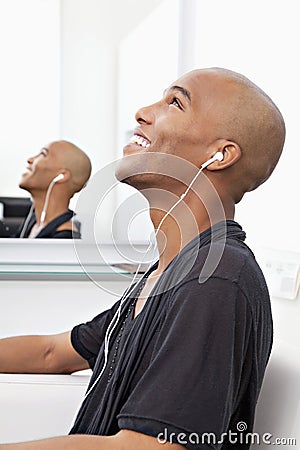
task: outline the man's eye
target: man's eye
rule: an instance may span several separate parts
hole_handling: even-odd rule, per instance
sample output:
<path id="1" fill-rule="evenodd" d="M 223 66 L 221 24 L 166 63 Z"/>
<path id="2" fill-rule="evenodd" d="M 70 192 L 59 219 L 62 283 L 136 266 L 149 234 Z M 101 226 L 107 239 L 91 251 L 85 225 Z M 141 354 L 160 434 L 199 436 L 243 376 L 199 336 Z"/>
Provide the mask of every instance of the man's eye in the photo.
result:
<path id="1" fill-rule="evenodd" d="M 182 110 L 183 109 L 179 101 L 176 97 L 174 97 L 171 102 L 170 104 L 171 104 L 177 107 Z"/>

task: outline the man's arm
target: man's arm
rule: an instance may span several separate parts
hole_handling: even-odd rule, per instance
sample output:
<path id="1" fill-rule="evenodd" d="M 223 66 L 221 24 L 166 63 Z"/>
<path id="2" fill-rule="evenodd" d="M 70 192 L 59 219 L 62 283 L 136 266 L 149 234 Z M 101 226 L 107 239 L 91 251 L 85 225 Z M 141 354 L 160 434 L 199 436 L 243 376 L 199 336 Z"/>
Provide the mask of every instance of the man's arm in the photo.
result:
<path id="1" fill-rule="evenodd" d="M 182 450 L 186 448 L 181 445 L 169 443 L 162 444 L 154 437 L 128 430 L 122 430 L 114 436 L 75 435 L 65 436 L 35 441 L 13 444 L 0 444 L 0 450 L 84 450 L 167 450 Z"/>
<path id="2" fill-rule="evenodd" d="M 39 336 L 20 336 L 0 339 L 0 372 L 5 373 L 71 373 L 75 371 L 88 368 L 88 363 L 76 352 L 71 343 L 70 336 L 70 332 L 60 333 L 62 334 Z"/>

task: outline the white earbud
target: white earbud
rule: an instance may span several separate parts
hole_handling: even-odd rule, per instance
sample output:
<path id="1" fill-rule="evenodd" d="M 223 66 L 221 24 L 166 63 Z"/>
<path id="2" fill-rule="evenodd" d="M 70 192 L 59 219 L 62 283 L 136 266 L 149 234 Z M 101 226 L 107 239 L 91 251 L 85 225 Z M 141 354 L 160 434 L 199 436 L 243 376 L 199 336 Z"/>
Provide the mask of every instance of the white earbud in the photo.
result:
<path id="1" fill-rule="evenodd" d="M 52 181 L 52 183 L 56 183 L 58 181 L 63 179 L 64 178 L 64 174 L 60 174 L 56 176 Z"/>
<path id="2" fill-rule="evenodd" d="M 222 161 L 224 157 L 222 152 L 218 151 L 214 156 L 201 165 L 201 168 L 202 170 L 215 161 Z"/>

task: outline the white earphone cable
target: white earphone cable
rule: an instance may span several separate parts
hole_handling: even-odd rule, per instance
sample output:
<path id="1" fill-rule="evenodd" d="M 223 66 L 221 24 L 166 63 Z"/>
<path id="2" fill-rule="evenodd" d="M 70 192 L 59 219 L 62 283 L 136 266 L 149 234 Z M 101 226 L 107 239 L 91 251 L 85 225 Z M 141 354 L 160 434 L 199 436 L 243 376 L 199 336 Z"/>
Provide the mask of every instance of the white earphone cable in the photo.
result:
<path id="1" fill-rule="evenodd" d="M 22 227 L 22 229 L 20 233 L 20 238 L 24 238 L 25 233 L 29 222 L 32 216 L 33 209 L 34 207 L 33 202 L 31 206 L 31 207 Z"/>
<path id="2" fill-rule="evenodd" d="M 101 370 L 99 374 L 95 380 L 92 385 L 88 390 L 85 395 L 83 401 L 87 398 L 98 382 L 102 376 L 104 372 L 108 362 L 109 344 L 111 336 L 117 325 L 121 314 L 121 310 L 124 303 L 127 299 L 127 296 L 132 292 L 134 285 L 136 279 L 140 269 L 145 257 L 150 249 L 152 244 L 150 244 L 146 250 L 143 257 L 136 270 L 132 280 L 129 286 L 125 291 L 120 301 L 120 304 L 116 312 L 107 328 L 104 340 L 104 362 Z M 211 163 L 216 160 L 221 160 L 220 156 L 216 155 L 203 164 L 201 166 L 184 192 L 175 203 L 167 212 L 160 221 L 158 226 L 155 232 L 155 238 L 156 238 L 161 227 L 165 220 L 172 212 L 183 199 L 184 199 L 194 183 L 205 167 Z M 147 270 L 149 270 L 149 266 Z"/>

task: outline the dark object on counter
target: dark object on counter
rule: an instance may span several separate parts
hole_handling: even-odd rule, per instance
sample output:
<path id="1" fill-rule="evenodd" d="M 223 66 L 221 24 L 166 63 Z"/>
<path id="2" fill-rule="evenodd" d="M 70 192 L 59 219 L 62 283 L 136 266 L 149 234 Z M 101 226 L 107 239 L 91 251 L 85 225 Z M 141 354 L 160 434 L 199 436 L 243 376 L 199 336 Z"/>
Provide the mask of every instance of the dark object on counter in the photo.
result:
<path id="1" fill-rule="evenodd" d="M 7 238 L 14 237 L 20 227 L 26 218 L 29 212 L 32 203 L 30 198 L 20 197 L 0 197 L 0 202 L 3 206 L 3 217 L 0 221 L 0 238 Z"/>

